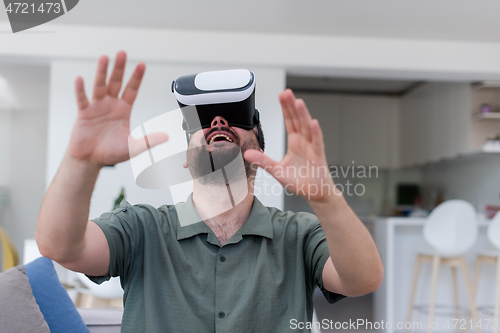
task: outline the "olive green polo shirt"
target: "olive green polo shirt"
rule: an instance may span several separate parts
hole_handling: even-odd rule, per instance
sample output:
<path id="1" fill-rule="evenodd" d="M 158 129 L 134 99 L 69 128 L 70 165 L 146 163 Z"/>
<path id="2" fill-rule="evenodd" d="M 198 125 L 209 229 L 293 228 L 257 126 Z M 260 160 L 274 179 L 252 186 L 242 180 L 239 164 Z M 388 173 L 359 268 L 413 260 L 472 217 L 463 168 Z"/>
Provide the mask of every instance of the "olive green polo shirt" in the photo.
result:
<path id="1" fill-rule="evenodd" d="M 222 246 L 213 232 L 197 215 L 190 195 L 186 203 L 162 206 L 157 209 L 147 205 L 130 205 L 124 201 L 119 208 L 94 220 L 102 229 L 107 239 L 110 252 L 110 276 L 120 276 L 124 294 L 124 309 L 122 332 L 216 332 L 221 333 L 260 332 L 306 332 L 310 330 L 292 330 L 291 321 L 312 322 L 314 288 L 319 285 L 329 303 L 333 303 L 345 297 L 325 290 L 322 284 L 322 271 L 329 254 L 324 233 L 316 217 L 308 213 L 283 212 L 275 208 L 266 207 L 255 197 L 249 218 L 237 232 Z M 201 222 L 183 226 L 179 223 L 179 215 L 196 219 Z M 97 283 L 107 280 L 109 277 L 90 277 Z"/>

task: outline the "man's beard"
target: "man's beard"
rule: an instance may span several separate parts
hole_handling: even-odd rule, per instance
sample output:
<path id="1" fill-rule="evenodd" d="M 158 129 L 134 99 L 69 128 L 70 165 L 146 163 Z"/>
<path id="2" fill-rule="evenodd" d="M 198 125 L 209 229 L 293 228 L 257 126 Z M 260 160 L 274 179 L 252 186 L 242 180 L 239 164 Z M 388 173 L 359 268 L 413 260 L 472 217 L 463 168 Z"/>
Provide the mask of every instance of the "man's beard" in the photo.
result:
<path id="1" fill-rule="evenodd" d="M 227 131 L 234 134 L 235 142 L 215 142 L 209 145 L 205 143 L 206 137 L 203 136 L 198 146 L 194 147 L 190 142 L 187 154 L 187 162 L 193 179 L 197 179 L 202 185 L 222 185 L 237 182 L 255 176 L 256 171 L 252 164 L 243 159 L 244 152 L 249 149 L 260 149 L 257 140 L 248 140 L 242 143 L 240 149 L 240 139 L 231 131 L 226 127 L 211 130 L 209 133 L 216 131 Z M 245 172 L 242 172 L 241 168 L 240 157 L 243 161 Z M 222 173 L 214 172 L 222 169 Z"/>

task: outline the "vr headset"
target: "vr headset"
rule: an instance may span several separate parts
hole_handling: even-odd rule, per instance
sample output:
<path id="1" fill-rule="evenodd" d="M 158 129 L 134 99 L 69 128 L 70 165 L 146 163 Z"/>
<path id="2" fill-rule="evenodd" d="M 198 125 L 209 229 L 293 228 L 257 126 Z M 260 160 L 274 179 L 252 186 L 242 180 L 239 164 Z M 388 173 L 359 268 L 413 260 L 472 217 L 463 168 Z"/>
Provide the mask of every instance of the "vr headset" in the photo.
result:
<path id="1" fill-rule="evenodd" d="M 183 76 L 172 82 L 172 90 L 181 109 L 183 116 L 183 128 L 189 136 L 202 128 L 210 128 L 212 120 L 219 115 L 228 121 L 228 126 L 233 126 L 248 130 L 258 127 L 258 138 L 260 148 L 264 150 L 264 144 L 261 140 L 260 121 L 259 111 L 255 107 L 255 77 L 253 73 L 245 69 L 231 70 L 206 72 Z"/>

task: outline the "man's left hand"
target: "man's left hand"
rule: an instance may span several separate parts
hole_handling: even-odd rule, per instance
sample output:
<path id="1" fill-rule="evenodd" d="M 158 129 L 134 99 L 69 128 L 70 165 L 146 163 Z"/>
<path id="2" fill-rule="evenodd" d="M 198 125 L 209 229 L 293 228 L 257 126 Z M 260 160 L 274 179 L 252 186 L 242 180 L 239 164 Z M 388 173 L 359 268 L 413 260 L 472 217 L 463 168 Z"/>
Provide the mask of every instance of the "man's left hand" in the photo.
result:
<path id="1" fill-rule="evenodd" d="M 296 98 L 291 90 L 287 89 L 279 94 L 279 98 L 283 113 L 287 134 L 288 149 L 286 154 L 280 162 L 276 162 L 262 152 L 255 150 L 247 150 L 243 156 L 246 160 L 259 166 L 269 173 L 281 183 L 287 191 L 301 196 L 309 202 L 325 202 L 329 200 L 332 194 L 338 193 L 330 174 L 325 152 L 322 130 L 317 119 L 312 119 L 304 101 Z"/>

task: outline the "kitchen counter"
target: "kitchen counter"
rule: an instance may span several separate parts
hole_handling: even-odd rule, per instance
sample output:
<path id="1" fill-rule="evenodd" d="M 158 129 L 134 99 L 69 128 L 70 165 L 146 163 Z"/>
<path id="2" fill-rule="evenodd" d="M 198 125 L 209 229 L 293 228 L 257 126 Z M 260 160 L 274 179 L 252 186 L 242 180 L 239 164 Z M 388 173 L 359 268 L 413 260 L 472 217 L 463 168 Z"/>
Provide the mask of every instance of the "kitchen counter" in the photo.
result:
<path id="1" fill-rule="evenodd" d="M 395 327 L 398 322 L 406 322 L 417 250 L 429 248 L 424 239 L 422 233 L 425 218 L 388 217 L 390 218 L 383 218 L 362 218 L 365 225 L 373 224 L 373 235 L 384 264 L 385 273 L 382 287 L 374 294 L 374 321 L 391 322 Z M 481 219 L 479 223 L 479 234 L 474 246 L 466 255 L 470 280 L 473 280 L 473 270 L 476 256 L 479 251 L 493 248 L 487 239 L 486 234 L 488 220 Z M 486 264 L 483 268 L 476 301 L 478 305 L 493 304 L 494 300 L 491 291 L 491 286 L 494 286 L 494 270 Z M 453 305 L 453 298 L 451 278 L 451 269 L 443 266 L 440 270 L 436 300 L 436 304 Z M 431 264 L 424 264 L 421 269 L 415 302 L 417 304 L 428 304 L 430 298 Z M 460 270 L 459 273 L 458 283 L 459 289 L 460 305 L 467 307 L 468 303 Z M 418 322 L 427 323 L 427 316 L 414 311 L 412 322 Z M 454 319 L 450 317 L 438 317 L 439 325 L 438 331 L 449 331 L 443 326 L 447 319 Z M 393 328 L 385 332 L 403 331 Z M 481 313 L 479 317 L 486 318 Z"/>

